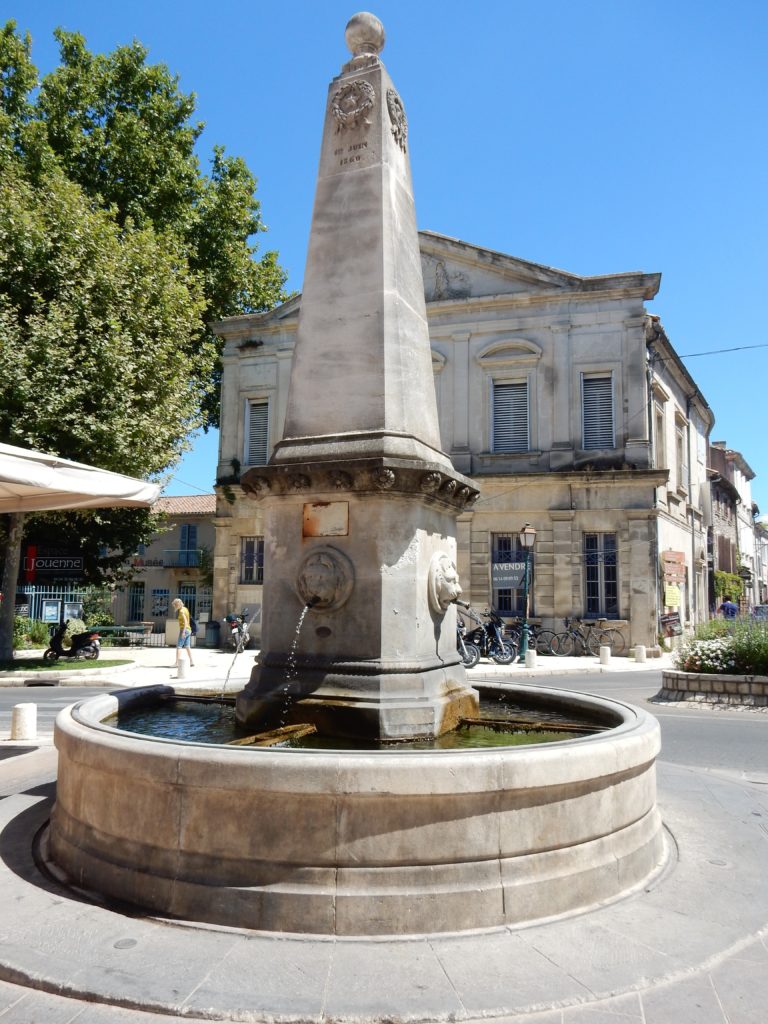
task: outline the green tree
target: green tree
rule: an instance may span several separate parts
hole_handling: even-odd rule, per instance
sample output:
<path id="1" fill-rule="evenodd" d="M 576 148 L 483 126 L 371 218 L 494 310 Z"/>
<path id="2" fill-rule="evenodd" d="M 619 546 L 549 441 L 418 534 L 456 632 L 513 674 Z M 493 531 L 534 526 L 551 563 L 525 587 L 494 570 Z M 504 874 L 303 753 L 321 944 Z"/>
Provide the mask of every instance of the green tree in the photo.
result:
<path id="1" fill-rule="evenodd" d="M 80 35 L 57 31 L 62 64 L 39 82 L 31 57 L 30 39 L 9 22 L 0 31 L 0 440 L 137 476 L 159 475 L 175 464 L 195 429 L 217 423 L 220 345 L 206 324 L 224 315 L 268 308 L 283 298 L 284 276 L 273 252 L 257 260 L 251 238 L 263 229 L 253 178 L 243 161 L 214 149 L 211 175 L 202 174 L 194 148 L 203 126 L 192 122 L 195 96 L 183 94 L 166 66 L 146 64 L 146 50 L 137 42 L 106 55 L 91 55 Z M 88 532 L 92 550 L 97 543 L 115 549 L 115 561 L 145 539 L 156 523 L 148 512 L 101 511 L 57 516 L 56 527 L 64 536 Z M 22 520 L 10 517 L 3 591 L 14 593 Z M 0 658 L 11 635 L 13 602 L 7 600 L 0 615 Z M 114 574 L 116 567 L 103 560 L 92 572 Z"/>
<path id="2" fill-rule="evenodd" d="M 189 269 L 176 240 L 149 227 L 118 226 L 110 212 L 96 208 L 58 169 L 38 177 L 34 186 L 26 179 L 20 160 L 6 152 L 0 155 L 0 437 L 7 443 L 40 449 L 134 476 L 158 475 L 176 460 L 190 433 L 202 420 L 200 376 L 210 371 L 214 355 L 212 346 L 198 343 L 199 313 L 204 301 L 198 279 Z M 129 524 L 128 536 L 135 543 L 136 532 L 151 529 L 149 514 L 114 510 L 100 521 Z M 14 522 L 9 531 L 14 540 L 6 561 L 3 592 L 13 595 L 18 564 L 19 525 Z M 9 646 L 13 603 L 7 600 L 8 623 L 0 623 L 0 657 L 4 641 Z M 114 549 L 122 540 L 118 531 L 101 539 Z M 88 519 L 71 513 L 73 524 Z"/>
<path id="3" fill-rule="evenodd" d="M 202 174 L 195 148 L 204 126 L 194 120 L 195 96 L 181 92 L 178 81 L 163 64 L 147 65 L 147 51 L 138 41 L 101 56 L 90 53 L 81 34 L 56 30 L 62 60 L 60 66 L 43 78 L 37 99 L 26 115 L 27 124 L 30 157 L 39 160 L 39 129 L 69 179 L 78 183 L 86 194 L 115 211 L 119 224 L 151 225 L 178 238 L 191 270 L 200 275 L 204 304 L 200 312 L 200 342 L 216 346 L 214 370 L 203 379 L 205 424 L 218 425 L 220 386 L 220 341 L 207 332 L 207 324 L 229 315 L 267 310 L 284 299 L 285 276 L 273 251 L 257 259 L 254 238 L 265 229 L 256 195 L 256 181 L 242 158 L 227 156 L 221 146 L 214 147 L 209 174 Z"/>

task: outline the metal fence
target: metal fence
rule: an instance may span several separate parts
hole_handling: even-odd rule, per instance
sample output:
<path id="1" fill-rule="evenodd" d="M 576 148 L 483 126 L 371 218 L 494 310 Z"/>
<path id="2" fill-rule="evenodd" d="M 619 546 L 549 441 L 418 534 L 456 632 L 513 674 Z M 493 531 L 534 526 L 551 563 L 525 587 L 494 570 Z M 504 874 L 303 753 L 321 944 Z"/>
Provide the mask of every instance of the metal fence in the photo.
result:
<path id="1" fill-rule="evenodd" d="M 130 627 L 124 635 L 112 626 L 104 635 L 104 641 L 110 636 L 115 644 L 138 643 L 150 646 L 164 647 L 166 619 L 175 617 L 171 605 L 176 596 L 182 599 L 193 617 L 208 616 L 211 610 L 211 589 L 207 587 L 192 587 L 183 583 L 176 595 L 168 589 L 145 590 L 134 585 L 113 589 L 62 585 L 46 587 L 27 585 L 17 587 L 16 598 L 16 611 L 19 615 L 44 622 L 52 628 L 65 619 L 83 618 L 86 613 L 92 625 L 108 625 L 110 617 L 116 626 Z M 198 644 L 206 627 L 201 623 L 198 635 Z M 136 627 L 143 627 L 140 633 Z"/>

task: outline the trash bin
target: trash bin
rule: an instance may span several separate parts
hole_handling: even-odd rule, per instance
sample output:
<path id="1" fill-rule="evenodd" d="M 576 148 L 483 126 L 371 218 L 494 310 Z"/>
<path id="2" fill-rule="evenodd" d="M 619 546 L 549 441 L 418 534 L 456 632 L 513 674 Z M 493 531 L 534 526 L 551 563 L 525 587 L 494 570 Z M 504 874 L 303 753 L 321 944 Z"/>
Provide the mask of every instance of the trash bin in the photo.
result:
<path id="1" fill-rule="evenodd" d="M 217 620 L 211 620 L 206 623 L 205 640 L 205 644 L 207 648 L 216 648 L 219 646 L 220 624 Z"/>

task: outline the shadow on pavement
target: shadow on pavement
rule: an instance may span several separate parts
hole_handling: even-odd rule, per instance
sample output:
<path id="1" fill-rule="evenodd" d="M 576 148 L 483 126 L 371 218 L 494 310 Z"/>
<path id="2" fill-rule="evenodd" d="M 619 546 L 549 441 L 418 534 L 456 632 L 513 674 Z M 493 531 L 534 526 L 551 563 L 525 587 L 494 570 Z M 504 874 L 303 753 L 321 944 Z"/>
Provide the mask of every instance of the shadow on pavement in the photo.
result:
<path id="1" fill-rule="evenodd" d="M 12 757 L 33 752 L 39 748 L 36 746 L 27 746 L 23 747 L 0 747 L 0 761 L 2 761 Z"/>

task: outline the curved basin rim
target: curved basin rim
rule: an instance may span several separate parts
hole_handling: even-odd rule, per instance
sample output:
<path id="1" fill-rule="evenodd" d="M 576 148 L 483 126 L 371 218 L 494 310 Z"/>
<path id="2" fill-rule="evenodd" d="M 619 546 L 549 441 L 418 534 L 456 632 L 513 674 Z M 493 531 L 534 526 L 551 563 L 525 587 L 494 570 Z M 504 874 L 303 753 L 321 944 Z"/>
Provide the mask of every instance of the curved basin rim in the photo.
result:
<path id="1" fill-rule="evenodd" d="M 461 756 L 481 755 L 492 756 L 502 751 L 509 754 L 541 747 L 549 749 L 580 744 L 600 742 L 633 730 L 646 718 L 650 718 L 649 712 L 617 700 L 583 692 L 535 685 L 515 684 L 502 688 L 504 693 L 534 693 L 538 697 L 576 698 L 580 707 L 597 706 L 618 716 L 621 720 L 615 725 L 595 734 L 536 744 L 484 747 L 470 747 L 462 749 L 405 750 L 394 744 L 391 748 L 378 750 L 318 749 L 237 746 L 224 743 L 215 744 L 135 733 L 105 724 L 102 719 L 117 712 L 120 702 L 114 699 L 121 696 L 126 707 L 140 702 L 147 697 L 157 695 L 159 691 L 167 694 L 192 695 L 197 690 L 211 690 L 209 685 L 173 687 L 163 683 L 89 697 L 64 710 L 81 726 L 128 739 L 135 737 L 144 741 L 158 744 L 207 749 L 223 749 L 254 755 L 267 753 L 290 756 L 300 753 L 307 756 L 320 755 L 390 757 L 396 754 L 410 757 Z"/>

